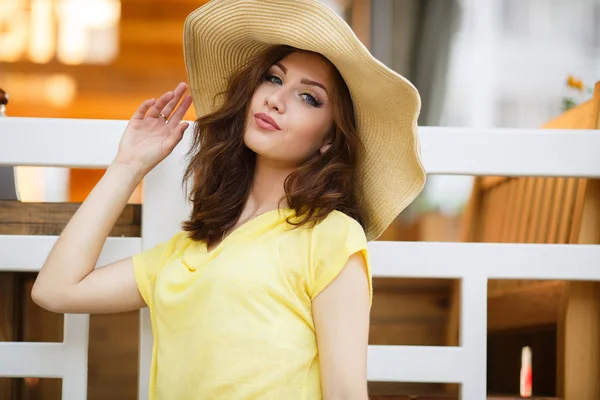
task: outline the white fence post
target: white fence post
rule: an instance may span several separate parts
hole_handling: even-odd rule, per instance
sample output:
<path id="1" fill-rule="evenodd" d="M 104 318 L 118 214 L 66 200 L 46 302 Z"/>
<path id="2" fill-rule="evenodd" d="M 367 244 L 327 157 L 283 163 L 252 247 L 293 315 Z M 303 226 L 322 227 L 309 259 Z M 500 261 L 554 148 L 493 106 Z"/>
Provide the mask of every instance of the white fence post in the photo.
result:
<path id="1" fill-rule="evenodd" d="M 487 339 L 487 277 L 479 271 L 473 271 L 472 275 L 463 277 L 461 284 L 460 338 L 460 344 L 465 353 L 466 368 L 460 390 L 462 399 L 486 399 Z M 456 262 L 460 262 L 459 258 Z"/>
<path id="2" fill-rule="evenodd" d="M 63 341 L 64 369 L 62 387 L 62 400 L 78 400 L 87 398 L 88 355 L 89 325 L 89 315 L 85 314 L 66 314 L 64 317 Z"/>

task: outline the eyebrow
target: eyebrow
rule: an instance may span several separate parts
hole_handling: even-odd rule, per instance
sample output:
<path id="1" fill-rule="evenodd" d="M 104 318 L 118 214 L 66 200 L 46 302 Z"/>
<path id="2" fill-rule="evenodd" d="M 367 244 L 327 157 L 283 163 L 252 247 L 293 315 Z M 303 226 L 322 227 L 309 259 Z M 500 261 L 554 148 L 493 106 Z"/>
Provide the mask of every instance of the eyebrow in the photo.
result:
<path id="1" fill-rule="evenodd" d="M 304 84 L 315 86 L 322 88 L 326 93 L 328 93 L 327 88 L 326 90 L 325 86 L 318 82 L 311 80 L 303 78 L 302 80 L 301 78 L 301 83 Z M 287 69 L 285 66 L 278 62 L 277 61 L 274 65 L 278 66 L 284 73 L 285 74 L 287 74 Z"/>

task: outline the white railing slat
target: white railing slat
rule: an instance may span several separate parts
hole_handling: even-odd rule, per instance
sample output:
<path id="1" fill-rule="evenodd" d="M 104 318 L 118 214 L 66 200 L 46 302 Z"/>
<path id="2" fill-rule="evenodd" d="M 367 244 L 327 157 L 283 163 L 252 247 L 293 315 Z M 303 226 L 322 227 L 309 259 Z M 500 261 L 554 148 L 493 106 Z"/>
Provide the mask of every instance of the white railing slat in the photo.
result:
<path id="1" fill-rule="evenodd" d="M 128 121 L 114 120 L 58 119 L 48 118 L 29 118 L 7 117 L 0 119 L 0 165 L 16 165 L 97 168 L 105 167 L 113 160 L 118 148 L 119 141 Z"/>
<path id="2" fill-rule="evenodd" d="M 600 135 L 594 130 L 484 129 L 441 127 L 421 127 L 419 131 L 424 165 L 429 174 L 518 176 L 549 176 L 600 177 L 600 158 L 596 155 L 600 145 Z M 37 118 L 11 118 L 0 118 L 0 165 L 60 166 L 94 168 L 106 167 L 115 156 L 122 133 L 128 121 Z"/>
<path id="3" fill-rule="evenodd" d="M 537 279 L 560 280 L 600 280 L 600 245 L 559 245 L 537 244 L 481 243 L 464 243 L 406 242 L 378 242 L 369 243 L 373 275 L 380 277 L 415 278 L 459 278 L 476 273 L 491 279 Z"/>
<path id="4" fill-rule="evenodd" d="M 558 176 L 581 177 L 600 177 L 600 158 L 597 153 L 600 148 L 600 136 L 597 130 L 501 129 L 449 128 L 445 127 L 427 127 L 420 130 L 424 165 L 429 174 L 471 175 L 476 176 Z"/>
<path id="5" fill-rule="evenodd" d="M 10 271 L 37 272 L 42 266 L 47 256 L 58 238 L 57 236 L 25 235 L 0 235 L 0 271 Z M 97 265 L 101 266 L 106 264 L 132 255 L 140 251 L 141 247 L 141 239 L 138 237 L 111 237 L 107 239 L 100 255 Z"/>
<path id="6" fill-rule="evenodd" d="M 0 377 L 29 377 L 52 378 L 58 378 L 62 377 L 64 370 L 63 358 L 64 347 L 63 343 L 28 343 L 0 342 Z"/>

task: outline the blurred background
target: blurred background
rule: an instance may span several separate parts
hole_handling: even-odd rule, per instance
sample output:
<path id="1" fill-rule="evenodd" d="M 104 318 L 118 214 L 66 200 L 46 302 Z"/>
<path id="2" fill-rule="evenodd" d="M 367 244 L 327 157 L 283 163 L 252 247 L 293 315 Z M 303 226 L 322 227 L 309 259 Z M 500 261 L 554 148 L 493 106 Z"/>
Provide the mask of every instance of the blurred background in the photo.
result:
<path id="1" fill-rule="evenodd" d="M 357 35 L 378 59 L 413 82 L 421 93 L 423 104 L 419 124 L 425 126 L 488 128 L 536 128 L 591 99 L 593 84 L 600 79 L 600 0 L 321 0 L 347 20 Z M 6 111 L 7 117 L 85 118 L 90 119 L 129 119 L 140 102 L 174 88 L 178 82 L 187 80 L 182 51 L 182 29 L 185 16 L 205 2 L 197 0 L 0 0 L 0 88 L 10 95 Z M 375 312 L 371 336 L 372 343 L 447 345 L 445 329 L 452 300 L 452 282 L 380 282 L 379 310 L 404 310 L 393 315 Z M 92 316 L 90 351 L 90 399 L 134 399 L 137 385 L 137 313 L 121 316 Z M 459 176 L 430 176 L 422 195 L 390 227 L 381 240 L 461 241 L 464 237 L 463 215 L 474 187 L 474 178 Z M 16 177 L 21 202 L 73 203 L 82 202 L 104 172 L 100 170 L 18 167 Z M 21 318 L 27 340 L 62 340 L 62 317 L 40 311 L 25 297 Z M 38 380 L 0 380 L 0 398 L 4 400 L 2 385 L 12 385 L 12 399 L 52 399 L 61 382 L 45 382 L 45 390 Z M 518 392 L 518 371 L 512 359 L 505 364 L 490 365 L 491 391 Z M 457 391 L 442 385 L 378 385 L 372 387 L 375 392 L 408 392 Z M 549 351 L 547 385 L 538 378 L 538 393 L 555 396 L 556 354 Z M 556 337 L 555 320 L 537 333 L 536 340 L 550 349 Z M 487 339 L 514 344 L 516 358 L 525 334 L 514 335 Z M 140 189 L 130 200 L 131 205 L 144 204 Z M 196 117 L 192 108 L 185 117 L 191 121 Z M 0 312 L 14 306 L 6 302 Z"/>
<path id="2" fill-rule="evenodd" d="M 590 93 L 578 86 L 591 86 L 600 74 L 600 0 L 322 0 L 348 21 L 359 37 L 378 59 L 413 82 L 422 94 L 423 106 L 419 124 L 424 126 L 495 127 L 537 127 L 564 111 L 566 97 L 577 104 L 590 97 Z M 187 78 L 182 53 L 182 23 L 187 14 L 202 4 L 202 0 L 175 0 L 168 2 L 152 0 L 0 0 L 0 88 L 10 94 L 7 116 L 73 118 L 128 119 L 142 100 L 161 94 Z M 82 201 L 103 171 L 20 168 L 18 177 L 21 201 Z M 470 177 L 432 177 L 419 200 L 404 215 L 409 218 L 414 211 L 435 210 L 450 216 L 460 212 L 468 197 L 472 181 Z M 567 85 L 568 77 L 573 77 L 574 86 Z M 195 113 L 191 109 L 186 118 L 193 119 Z M 131 202 L 142 201 L 138 193 Z"/>

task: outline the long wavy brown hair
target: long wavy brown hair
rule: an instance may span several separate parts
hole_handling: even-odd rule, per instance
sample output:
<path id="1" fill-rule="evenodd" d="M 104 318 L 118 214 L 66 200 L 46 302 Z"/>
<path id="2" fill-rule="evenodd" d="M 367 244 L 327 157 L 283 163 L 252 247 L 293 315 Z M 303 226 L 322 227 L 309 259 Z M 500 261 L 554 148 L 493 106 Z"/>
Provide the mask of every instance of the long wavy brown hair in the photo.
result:
<path id="1" fill-rule="evenodd" d="M 268 48 L 251 60 L 232 76 L 224 93 L 223 105 L 215 111 L 198 119 L 195 124 L 189 158 L 183 181 L 192 183 L 189 198 L 192 204 L 190 218 L 183 222 L 182 226 L 193 240 L 211 242 L 219 240 L 223 233 L 236 224 L 251 188 L 255 167 L 256 154 L 244 144 L 244 134 L 249 104 L 255 90 L 264 79 L 271 65 L 298 50 L 292 47 L 280 45 Z M 296 214 L 292 222 L 288 217 L 288 223 L 299 226 L 309 223 L 316 223 L 323 219 L 333 210 L 338 210 L 354 218 L 362 225 L 364 221 L 358 206 L 355 194 L 356 170 L 357 161 L 363 150 L 356 128 L 354 109 L 349 90 L 337 69 L 330 63 L 334 74 L 332 90 L 333 112 L 332 144 L 326 152 L 315 154 L 287 177 L 284 184 L 286 207 L 293 208 Z"/>

